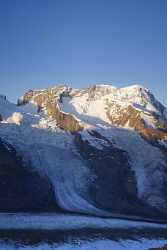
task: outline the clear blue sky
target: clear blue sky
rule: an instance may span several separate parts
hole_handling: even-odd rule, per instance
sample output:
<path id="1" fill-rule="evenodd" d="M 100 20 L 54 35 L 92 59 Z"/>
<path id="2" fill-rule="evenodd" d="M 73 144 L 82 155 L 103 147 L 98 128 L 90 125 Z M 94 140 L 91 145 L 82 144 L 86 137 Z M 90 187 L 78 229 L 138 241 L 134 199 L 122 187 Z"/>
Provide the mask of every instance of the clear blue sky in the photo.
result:
<path id="1" fill-rule="evenodd" d="M 159 99 L 167 104 L 167 2 L 166 0 L 0 0 L 0 92 L 6 94 L 10 100 L 16 100 L 25 90 L 33 88 L 42 88 L 55 83 L 64 83 L 72 85 L 74 87 L 83 87 L 95 83 L 110 83 L 117 86 L 122 86 L 134 83 L 140 83 L 151 89 Z"/>

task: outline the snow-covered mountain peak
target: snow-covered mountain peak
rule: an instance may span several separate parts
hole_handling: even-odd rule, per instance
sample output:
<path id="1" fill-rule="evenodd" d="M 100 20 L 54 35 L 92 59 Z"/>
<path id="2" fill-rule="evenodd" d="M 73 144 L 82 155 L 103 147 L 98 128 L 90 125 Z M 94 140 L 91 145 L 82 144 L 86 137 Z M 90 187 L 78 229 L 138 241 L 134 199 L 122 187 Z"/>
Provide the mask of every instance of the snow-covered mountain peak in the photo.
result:
<path id="1" fill-rule="evenodd" d="M 139 200 L 149 205 L 166 211 L 167 206 L 166 189 L 166 166 L 167 122 L 163 115 L 165 108 L 153 95 L 149 90 L 139 85 L 135 85 L 122 88 L 118 88 L 111 85 L 95 85 L 80 90 L 71 88 L 63 84 L 40 90 L 30 90 L 20 98 L 17 106 L 0 97 L 0 113 L 5 121 L 0 122 L 0 137 L 13 145 L 26 161 L 31 163 L 43 176 L 47 176 L 51 181 L 54 187 L 56 199 L 60 207 L 69 211 L 99 214 L 105 214 L 103 210 L 121 212 L 143 214 L 148 208 L 143 206 Z"/>
<path id="2" fill-rule="evenodd" d="M 132 99 L 138 97 L 139 99 L 145 97 L 149 95 L 150 91 L 146 88 L 141 85 L 134 84 L 134 85 L 127 86 L 125 87 L 119 88 L 118 92 L 118 96 L 120 94 L 121 97 L 123 98 L 127 97 L 125 98 L 129 99 L 127 98 Z"/>
<path id="3" fill-rule="evenodd" d="M 137 84 L 126 87 L 119 88 L 112 85 L 107 85 L 102 84 L 98 85 L 94 85 L 86 89 L 82 90 L 81 90 L 72 95 L 74 98 L 77 97 L 81 97 L 83 102 L 84 96 L 86 101 L 92 101 L 105 99 L 109 102 L 114 102 L 118 103 L 123 107 L 131 105 L 136 104 L 140 105 L 144 109 L 148 109 L 148 111 L 153 112 L 160 114 L 163 113 L 164 109 L 163 105 L 159 102 L 149 90 L 141 85 L 137 85 Z M 134 105 L 134 107 L 136 106 L 138 105 Z"/>
<path id="4" fill-rule="evenodd" d="M 126 90 L 132 90 L 134 92 L 138 91 L 139 92 L 144 91 L 148 91 L 148 89 L 142 85 L 140 84 L 134 84 L 124 87 L 120 88 Z"/>
<path id="5" fill-rule="evenodd" d="M 166 128 L 166 123 L 165 108 L 154 96 L 147 88 L 137 84 L 131 86 L 119 88 L 112 85 L 100 84 L 96 84 L 84 89 L 79 90 L 77 89 L 73 89 L 64 84 L 63 84 L 40 90 L 29 90 L 18 102 L 19 105 L 29 103 L 33 103 L 38 106 L 39 111 L 44 111 L 48 116 L 59 121 L 61 116 L 61 127 L 65 119 L 64 117 L 68 117 L 67 120 L 71 122 L 76 123 L 79 121 L 83 123 L 81 127 L 77 124 L 77 129 L 80 129 L 84 127 L 95 126 L 100 123 L 104 124 L 129 127 L 137 129 L 138 128 L 150 127 L 154 128 L 158 126 Z M 134 118 L 137 122 L 137 128 Z M 135 116 L 139 117 L 136 120 Z M 62 126 L 66 129 L 65 125 Z"/>

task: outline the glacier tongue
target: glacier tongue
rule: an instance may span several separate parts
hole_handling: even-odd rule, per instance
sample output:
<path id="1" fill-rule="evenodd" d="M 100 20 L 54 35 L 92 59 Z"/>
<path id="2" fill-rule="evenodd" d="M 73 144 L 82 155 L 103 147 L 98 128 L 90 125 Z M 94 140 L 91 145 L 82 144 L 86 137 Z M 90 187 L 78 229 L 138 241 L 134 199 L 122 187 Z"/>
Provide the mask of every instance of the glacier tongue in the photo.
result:
<path id="1" fill-rule="evenodd" d="M 89 190 L 87 190 L 89 187 L 89 182 L 91 182 L 93 178 L 92 174 L 89 169 L 85 167 L 79 157 L 68 149 L 62 149 L 52 145 L 40 144 L 36 144 L 32 146 L 35 153 L 34 155 L 31 150 L 31 144 L 29 150 L 30 154 L 29 158 L 34 166 L 39 168 L 39 171 L 48 176 L 52 182 L 54 186 L 56 199 L 60 207 L 65 210 L 73 212 L 73 211 L 94 214 L 105 214 L 90 203 L 89 197 Z"/>
<path id="2" fill-rule="evenodd" d="M 58 128 L 53 130 L 45 129 L 41 129 L 39 125 L 37 127 L 31 126 L 40 121 L 40 116 L 34 113 L 35 108 L 29 105 L 17 109 L 24 115 L 23 122 L 20 126 L 9 122 L 4 122 L 0 124 L 0 137 L 4 139 L 13 145 L 26 162 L 30 162 L 33 167 L 38 170 L 41 175 L 49 177 L 55 189 L 55 197 L 60 207 L 65 210 L 86 213 L 104 215 L 105 213 L 93 205 L 89 199 L 89 191 L 87 190 L 89 187 L 89 182 L 93 182 L 93 176 L 89 169 L 84 165 L 73 144 L 73 135 Z M 11 106 L 13 111 L 15 110 L 15 106 Z"/>

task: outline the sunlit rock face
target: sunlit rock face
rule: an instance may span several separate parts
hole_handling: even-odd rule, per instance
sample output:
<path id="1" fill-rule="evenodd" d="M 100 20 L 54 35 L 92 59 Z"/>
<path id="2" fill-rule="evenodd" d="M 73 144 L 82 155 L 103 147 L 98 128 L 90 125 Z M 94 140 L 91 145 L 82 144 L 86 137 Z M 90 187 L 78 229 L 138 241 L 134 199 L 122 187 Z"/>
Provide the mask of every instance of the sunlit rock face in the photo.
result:
<path id="1" fill-rule="evenodd" d="M 61 103 L 63 97 L 69 96 L 69 93 L 71 89 L 63 85 L 59 86 L 40 91 L 33 91 L 31 90 L 26 93 L 25 94 L 22 98 L 18 100 L 18 105 L 23 105 L 28 103 L 31 101 L 37 105 L 39 111 L 44 110 L 47 114 L 51 118 L 56 120 L 58 126 L 62 129 L 69 130 L 67 131 L 74 132 L 79 131 L 83 129 L 83 126 L 81 125 L 79 120 L 73 115 L 69 113 L 62 112 L 59 106 L 59 103 Z"/>
<path id="2" fill-rule="evenodd" d="M 120 215 L 159 218 L 167 218 L 167 189 L 167 110 L 153 95 L 149 90 L 139 85 L 135 85 L 121 89 L 110 85 L 95 85 L 80 90 L 71 88 L 65 85 L 57 85 L 43 90 L 30 90 L 19 99 L 17 106 L 5 100 L 0 100 L 0 112 L 6 119 L 0 123 L 0 136 L 14 147 L 27 166 L 34 170 L 33 184 L 37 193 L 40 192 L 38 203 L 41 199 L 41 207 L 57 206 L 66 211 L 104 216 Z M 21 114 L 22 122 L 14 124 L 10 118 L 14 113 Z M 20 177 L 21 181 L 26 175 L 28 184 L 31 171 Z M 21 163 L 19 169 L 26 170 Z M 55 199 L 58 205 L 53 204 Z M 44 200 L 49 194 L 48 200 Z M 17 189 L 13 189 L 16 194 Z"/>

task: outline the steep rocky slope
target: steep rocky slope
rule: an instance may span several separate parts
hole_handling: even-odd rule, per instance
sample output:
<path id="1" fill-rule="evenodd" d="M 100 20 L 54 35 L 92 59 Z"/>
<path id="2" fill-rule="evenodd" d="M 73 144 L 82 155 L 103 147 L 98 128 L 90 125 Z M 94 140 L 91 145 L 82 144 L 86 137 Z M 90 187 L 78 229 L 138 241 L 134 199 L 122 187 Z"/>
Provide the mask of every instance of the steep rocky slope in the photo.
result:
<path id="1" fill-rule="evenodd" d="M 30 162 L 33 168 L 38 171 L 40 175 L 47 176 L 54 188 L 54 196 L 59 206 L 66 211 L 79 212 L 100 215 L 123 215 L 160 218 L 167 217 L 166 211 L 167 207 L 167 193 L 166 189 L 167 181 L 167 110 L 153 95 L 148 89 L 138 85 L 122 88 L 118 88 L 108 85 L 95 85 L 83 90 L 72 89 L 64 85 L 58 85 L 51 88 L 40 90 L 31 90 L 18 100 L 17 106 L 8 102 L 5 98 L 0 98 L 0 113 L 3 119 L 0 124 L 0 136 L 13 145 L 26 162 Z M 18 126 L 13 118 L 13 112 L 22 113 L 22 119 Z"/>

